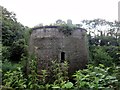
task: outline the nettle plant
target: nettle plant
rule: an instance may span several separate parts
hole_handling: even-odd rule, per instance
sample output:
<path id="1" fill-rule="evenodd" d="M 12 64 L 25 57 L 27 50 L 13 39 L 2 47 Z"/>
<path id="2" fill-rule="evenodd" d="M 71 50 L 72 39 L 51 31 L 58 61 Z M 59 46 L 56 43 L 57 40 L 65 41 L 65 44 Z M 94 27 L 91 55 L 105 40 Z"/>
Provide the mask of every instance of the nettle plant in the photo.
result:
<path id="1" fill-rule="evenodd" d="M 100 64 L 98 65 L 100 66 L 96 67 L 92 65 L 88 65 L 87 67 L 89 68 L 81 70 L 80 70 L 76 72 L 73 76 L 75 80 L 75 88 L 86 89 L 93 89 L 97 90 L 106 89 L 116 89 L 118 84 L 118 81 L 116 77 L 109 74 L 109 69 L 111 68 L 105 68 L 104 65 Z"/>
<path id="2" fill-rule="evenodd" d="M 55 60 L 56 61 L 52 61 L 52 68 L 51 66 L 53 73 L 53 78 L 54 80 L 52 86 L 51 84 L 52 88 L 72 88 L 73 87 L 73 83 L 69 81 L 68 72 L 68 62 L 66 61 L 63 62 L 65 63 L 60 63 Z"/>
<path id="3" fill-rule="evenodd" d="M 22 88 L 22 89 L 26 88 L 26 80 L 23 76 L 23 74 L 21 68 L 22 67 L 17 67 L 17 69 L 12 71 L 13 70 L 8 71 L 4 74 L 3 83 L 5 87 L 9 87 L 17 89 L 18 88 Z"/>

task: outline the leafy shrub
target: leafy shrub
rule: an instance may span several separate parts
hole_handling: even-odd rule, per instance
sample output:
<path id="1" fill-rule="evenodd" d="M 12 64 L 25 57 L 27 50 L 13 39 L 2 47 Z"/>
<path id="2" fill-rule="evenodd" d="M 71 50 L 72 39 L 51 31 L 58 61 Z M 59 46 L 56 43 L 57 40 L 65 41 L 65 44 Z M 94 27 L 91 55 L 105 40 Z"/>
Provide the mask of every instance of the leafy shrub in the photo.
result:
<path id="1" fill-rule="evenodd" d="M 114 64 L 119 65 L 120 63 L 120 47 L 118 46 L 104 46 L 103 48 L 109 55 L 110 56 L 113 58 L 113 63 L 116 63 Z"/>
<path id="2" fill-rule="evenodd" d="M 65 61 L 64 63 L 60 63 L 55 60 L 56 61 L 52 61 L 52 66 L 51 64 L 52 68 L 51 66 L 52 70 L 53 73 L 52 74 L 55 81 L 54 83 L 59 84 L 67 80 L 68 80 L 68 63 Z"/>
<path id="3" fill-rule="evenodd" d="M 9 60 L 10 60 L 10 56 L 11 52 L 10 51 L 10 47 L 8 46 L 2 46 L 2 61 Z"/>
<path id="4" fill-rule="evenodd" d="M 115 66 L 115 65 L 109 68 L 109 73 L 115 75 L 118 80 L 118 87 L 117 85 L 118 90 L 120 89 L 120 66 Z"/>
<path id="5" fill-rule="evenodd" d="M 11 71 L 13 70 L 8 71 L 4 74 L 3 83 L 3 85 L 7 87 L 11 87 L 16 89 L 17 88 L 23 88 L 21 89 L 26 88 L 26 80 L 27 79 L 23 78 L 23 74 L 21 70 L 21 67 L 16 68 L 18 69 Z"/>
<path id="6" fill-rule="evenodd" d="M 32 29 L 31 29 L 27 27 L 26 27 L 24 31 L 24 35 L 23 35 L 25 40 L 25 44 L 28 45 L 29 43 L 30 36 L 32 32 Z"/>
<path id="7" fill-rule="evenodd" d="M 28 59 L 29 60 L 28 64 L 29 62 L 29 70 L 27 71 L 29 71 L 27 79 L 27 89 L 35 89 L 33 90 L 42 89 L 46 89 L 49 90 L 47 89 L 51 86 L 50 85 L 46 83 L 47 71 L 48 70 L 41 70 L 42 74 L 40 76 L 37 71 L 38 70 L 37 67 L 37 60 L 35 56 L 34 55 L 30 55 Z"/>
<path id="8" fill-rule="evenodd" d="M 96 66 L 100 64 L 104 64 L 105 66 L 109 66 L 113 65 L 113 58 L 111 57 L 110 56 L 102 47 L 94 47 L 94 49 L 89 53 L 92 53 L 91 58 L 92 56 L 92 61 L 91 61 L 95 66 L 96 64 Z"/>
<path id="9" fill-rule="evenodd" d="M 16 68 L 20 66 L 20 64 L 16 64 L 9 62 L 11 61 L 6 60 L 2 62 L 2 72 L 4 73 L 8 71 L 16 70 Z"/>
<path id="10" fill-rule="evenodd" d="M 38 78 L 37 69 L 37 65 L 36 58 L 34 56 L 30 56 L 28 60 L 29 60 L 29 71 L 28 75 L 27 88 L 32 89 L 39 89 L 40 87 L 38 84 L 39 79 Z"/>
<path id="11" fill-rule="evenodd" d="M 25 44 L 25 40 L 23 39 L 19 39 L 18 41 L 14 41 L 12 45 L 10 50 L 11 50 L 10 60 L 14 62 L 19 62 L 21 60 L 22 56 L 23 55 L 27 55 L 27 45 Z"/>
<path id="12" fill-rule="evenodd" d="M 52 66 L 51 64 L 52 68 L 51 66 L 52 70 L 52 75 L 54 75 L 50 78 L 52 78 L 52 85 L 51 83 L 52 88 L 72 88 L 73 87 L 73 83 L 71 82 L 69 82 L 68 73 L 68 63 L 69 62 L 65 61 L 62 63 L 60 63 L 55 60 L 53 61 L 52 62 Z"/>
<path id="13" fill-rule="evenodd" d="M 93 65 L 88 65 L 88 68 L 86 69 L 80 70 L 76 72 L 73 76 L 75 79 L 75 87 L 78 88 L 85 89 L 83 88 L 88 89 L 93 89 L 97 90 L 95 89 L 99 90 L 109 88 L 107 89 L 112 89 L 116 88 L 118 81 L 116 77 L 111 75 L 110 76 L 108 72 L 109 68 L 105 68 L 104 65 L 100 64 L 98 67 L 94 67 Z"/>

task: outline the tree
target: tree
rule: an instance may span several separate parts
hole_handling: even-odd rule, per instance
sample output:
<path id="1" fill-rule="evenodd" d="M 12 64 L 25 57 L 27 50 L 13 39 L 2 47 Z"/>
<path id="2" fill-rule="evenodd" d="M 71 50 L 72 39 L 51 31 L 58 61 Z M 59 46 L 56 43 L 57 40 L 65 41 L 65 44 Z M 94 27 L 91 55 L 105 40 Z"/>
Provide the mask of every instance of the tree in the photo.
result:
<path id="1" fill-rule="evenodd" d="M 17 15 L 12 12 L 7 11 L 7 9 L 2 7 L 2 44 L 5 46 L 11 46 L 13 42 L 18 40 L 19 39 L 23 38 L 23 33 L 24 29 L 25 29 L 23 25 L 16 21 L 17 20 L 15 16 Z"/>
<path id="2" fill-rule="evenodd" d="M 120 45 L 119 42 L 120 44 L 120 23 L 116 21 L 114 22 L 107 21 L 103 19 L 96 19 L 92 20 L 83 20 L 82 23 L 83 24 L 82 27 L 87 29 L 89 34 L 89 36 L 90 36 L 92 37 L 88 39 L 90 40 L 88 41 L 93 42 L 92 45 L 101 45 L 99 46 L 108 45 L 112 45 L 116 46 Z"/>
<path id="3" fill-rule="evenodd" d="M 2 10 L 2 17 L 1 15 L 2 19 L 2 43 L 3 47 L 4 47 L 2 51 L 4 54 L 2 58 L 2 59 L 6 60 L 5 59 L 13 61 L 20 61 L 22 55 L 25 55 L 26 51 L 25 48 L 26 48 L 25 44 L 26 44 L 25 40 L 27 36 L 24 36 L 24 34 L 28 28 L 23 26 L 21 23 L 17 22 L 16 15 L 15 13 L 11 12 L 9 12 L 6 8 L 2 7 L 1 6 Z M 9 57 L 7 56 L 8 54 L 9 56 Z"/>

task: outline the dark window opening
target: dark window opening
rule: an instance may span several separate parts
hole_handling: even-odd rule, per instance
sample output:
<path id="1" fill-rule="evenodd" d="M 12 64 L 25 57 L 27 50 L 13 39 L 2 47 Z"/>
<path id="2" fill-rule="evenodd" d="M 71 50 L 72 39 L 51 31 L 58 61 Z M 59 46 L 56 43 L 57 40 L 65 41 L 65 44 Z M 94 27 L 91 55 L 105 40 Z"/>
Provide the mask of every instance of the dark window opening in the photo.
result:
<path id="1" fill-rule="evenodd" d="M 61 62 L 62 64 L 65 60 L 65 52 L 61 52 Z"/>

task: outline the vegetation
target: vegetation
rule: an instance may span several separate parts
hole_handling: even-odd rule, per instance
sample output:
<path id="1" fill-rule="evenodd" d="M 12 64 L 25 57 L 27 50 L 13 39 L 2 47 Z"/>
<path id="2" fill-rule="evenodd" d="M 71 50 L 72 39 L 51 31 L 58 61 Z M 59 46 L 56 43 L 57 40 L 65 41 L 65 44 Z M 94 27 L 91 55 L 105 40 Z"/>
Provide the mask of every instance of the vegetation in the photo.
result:
<path id="1" fill-rule="evenodd" d="M 75 74 L 76 75 L 72 75 L 75 77 L 76 82 L 75 86 L 78 88 L 85 89 L 83 88 L 88 89 L 93 89 L 97 90 L 104 89 L 113 89 L 113 90 L 117 88 L 118 82 L 117 77 L 111 74 L 110 74 L 109 70 L 112 68 L 109 67 L 105 68 L 104 65 L 100 64 L 99 65 L 98 67 L 92 65 L 88 65 L 87 69 L 77 71 Z"/>
<path id="2" fill-rule="evenodd" d="M 49 74 L 47 70 L 42 70 L 42 74 L 40 75 L 38 74 L 37 69 L 37 63 L 35 55 L 29 55 L 27 49 L 28 49 L 28 45 L 29 37 L 31 33 L 31 29 L 20 24 L 15 17 L 15 13 L 7 11 L 8 10 L 1 6 L 2 10 L 2 17 L 0 17 L 3 23 L 2 26 L 2 43 L 0 43 L 0 49 L 2 49 L 2 52 L 0 52 L 0 57 L 2 54 L 2 69 L 0 69 L 0 72 L 2 72 L 2 88 L 3 90 L 7 89 L 11 90 L 18 89 L 31 89 L 35 90 L 40 89 L 56 89 L 56 88 L 60 89 L 87 90 L 120 90 L 120 22 L 114 21 L 116 22 L 111 22 L 104 20 L 100 19 L 90 20 L 84 20 L 82 21 L 80 26 L 87 29 L 88 30 L 89 52 L 89 64 L 88 64 L 86 69 L 76 71 L 73 75 L 73 80 L 70 80 L 68 76 L 68 70 L 69 64 L 66 60 L 65 62 L 61 64 L 54 60 L 51 65 L 52 71 L 51 70 L 52 75 L 50 80 L 48 80 L 49 76 Z M 63 25 L 64 30 L 62 29 L 65 34 L 69 35 L 73 29 L 74 31 L 74 27 L 69 26 L 65 25 L 65 21 L 59 20 L 57 22 L 58 25 Z M 105 26 L 109 27 L 105 30 L 101 30 L 100 28 L 104 26 Z M 99 33 L 94 33 L 97 31 Z M 29 64 L 29 69 L 27 68 L 28 66 Z"/>
<path id="3" fill-rule="evenodd" d="M 62 25 L 60 25 L 59 32 L 63 32 L 64 34 L 68 36 L 69 35 L 71 35 L 73 30 L 75 30 L 76 27 L 74 26 L 70 26 L 66 24 Z"/>
<path id="4" fill-rule="evenodd" d="M 58 30 L 60 31 L 58 32 L 61 32 L 67 36 L 72 34 L 72 31 L 76 29 L 77 27 L 74 25 L 70 25 L 66 23 L 64 23 L 66 22 L 61 20 L 61 19 L 58 19 L 54 25 L 60 26 Z"/>

